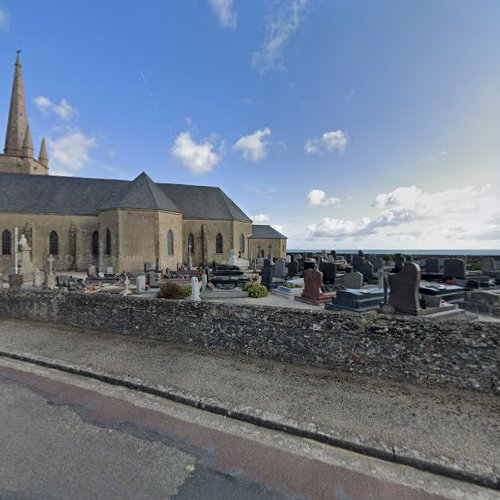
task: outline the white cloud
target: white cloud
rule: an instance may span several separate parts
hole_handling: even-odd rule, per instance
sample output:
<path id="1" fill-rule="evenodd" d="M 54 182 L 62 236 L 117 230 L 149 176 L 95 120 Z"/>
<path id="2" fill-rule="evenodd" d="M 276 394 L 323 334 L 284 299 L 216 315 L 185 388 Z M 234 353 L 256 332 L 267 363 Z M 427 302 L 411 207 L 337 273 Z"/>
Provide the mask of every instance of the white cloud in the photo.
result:
<path id="1" fill-rule="evenodd" d="M 65 98 L 62 98 L 59 103 L 52 102 L 50 99 L 44 96 L 40 96 L 33 98 L 33 100 L 39 109 L 44 112 L 52 112 L 59 116 L 63 120 L 67 121 L 71 119 L 75 113 L 75 110 L 69 103 Z"/>
<path id="2" fill-rule="evenodd" d="M 9 16 L 8 12 L 4 9 L 0 7 L 0 29 L 7 31 L 9 27 Z"/>
<path id="3" fill-rule="evenodd" d="M 345 151 L 348 143 L 348 138 L 346 132 L 341 130 L 336 130 L 323 133 L 322 137 L 315 137 L 307 139 L 304 148 L 307 153 L 312 154 L 317 154 L 332 153 L 336 151 L 341 154 Z"/>
<path id="4" fill-rule="evenodd" d="M 266 214 L 261 213 L 256 215 L 250 216 L 250 218 L 253 222 L 258 223 L 262 223 L 269 222 L 271 217 Z"/>
<path id="5" fill-rule="evenodd" d="M 178 159 L 194 174 L 203 174 L 211 172 L 221 159 L 221 155 L 215 151 L 215 145 L 208 141 L 197 144 L 192 138 L 189 132 L 183 132 L 178 135 L 171 150 L 171 154 Z"/>
<path id="6" fill-rule="evenodd" d="M 85 166 L 85 164 L 91 161 L 89 155 L 92 149 L 97 146 L 97 142 L 95 138 L 87 135 L 79 130 L 69 130 L 63 135 L 56 139 L 47 139 L 49 150 L 49 158 L 55 163 L 51 167 L 51 173 L 56 171 L 65 172 L 64 175 L 68 172 L 80 170 Z"/>
<path id="7" fill-rule="evenodd" d="M 264 43 L 261 49 L 252 54 L 252 66 L 261 73 L 265 73 L 274 70 L 284 70 L 283 55 L 286 46 L 289 40 L 301 25 L 303 12 L 308 0 L 282 0 L 278 2 L 274 2 L 273 10 L 268 21 L 267 32 Z"/>
<path id="8" fill-rule="evenodd" d="M 245 160 L 257 161 L 263 159 L 267 156 L 266 148 L 269 143 L 264 139 L 272 134 L 270 128 L 266 128 L 264 129 L 257 130 L 252 134 L 241 137 L 233 146 L 234 149 L 242 152 L 242 155 Z"/>
<path id="9" fill-rule="evenodd" d="M 313 189 L 308 193 L 307 197 L 308 201 L 311 206 L 338 206 L 341 201 L 339 198 L 333 197 L 327 197 L 325 191 L 318 189 Z"/>
<path id="10" fill-rule="evenodd" d="M 377 195 L 371 207 L 380 210 L 380 214 L 355 220 L 348 220 L 326 217 L 319 222 L 308 225 L 309 239 L 336 239 L 374 237 L 376 241 L 385 241 L 395 237 L 400 241 L 418 241 L 423 245 L 435 248 L 451 248 L 483 239 L 500 239 L 500 222 L 490 215 L 500 211 L 500 201 L 492 192 L 491 186 L 488 184 L 480 186 L 469 186 L 462 188 L 455 188 L 434 192 L 428 192 L 416 186 L 399 187 L 390 192 Z"/>
<path id="11" fill-rule="evenodd" d="M 237 14 L 234 8 L 234 4 L 233 0 L 209 0 L 209 4 L 216 15 L 218 19 L 221 26 L 229 28 L 235 29 L 237 24 Z"/>

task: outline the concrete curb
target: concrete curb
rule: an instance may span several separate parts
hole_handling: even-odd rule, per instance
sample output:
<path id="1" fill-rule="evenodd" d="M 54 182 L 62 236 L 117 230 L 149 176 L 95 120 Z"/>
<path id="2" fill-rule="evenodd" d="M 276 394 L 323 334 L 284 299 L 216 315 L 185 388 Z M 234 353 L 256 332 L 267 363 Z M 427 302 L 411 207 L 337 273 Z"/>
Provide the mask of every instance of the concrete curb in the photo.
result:
<path id="1" fill-rule="evenodd" d="M 16 352 L 11 352 L 0 350 L 0 356 L 93 379 L 110 384 L 161 397 L 174 402 L 187 405 L 219 415 L 266 428 L 286 433 L 368 456 L 399 464 L 409 466 L 424 471 L 500 491 L 500 478 L 461 470 L 423 458 L 399 455 L 393 447 L 390 451 L 382 446 L 378 447 L 346 440 L 315 430 L 306 429 L 290 423 L 281 422 L 277 419 L 272 420 L 238 410 L 234 410 L 219 402 L 207 401 L 171 388 L 145 383 L 139 379 L 112 376 L 100 371 L 82 367 L 43 357 Z"/>

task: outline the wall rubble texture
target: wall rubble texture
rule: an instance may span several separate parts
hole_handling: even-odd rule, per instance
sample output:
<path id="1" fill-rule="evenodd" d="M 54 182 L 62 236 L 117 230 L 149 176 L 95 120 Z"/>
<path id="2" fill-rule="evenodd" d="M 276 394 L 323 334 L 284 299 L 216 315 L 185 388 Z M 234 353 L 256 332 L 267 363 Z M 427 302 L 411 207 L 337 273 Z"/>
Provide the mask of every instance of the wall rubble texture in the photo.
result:
<path id="1" fill-rule="evenodd" d="M 437 385 L 481 391 L 500 395 L 500 323 L 436 322 L 432 320 L 382 316 L 363 316 L 340 312 L 316 311 L 258 306 L 239 306 L 204 302 L 192 303 L 160 299 L 147 300 L 131 297 L 74 294 L 36 291 L 5 291 L 0 294 L 0 316 L 53 322 L 126 334 L 155 336 L 170 342 L 177 342 L 316 367 L 391 378 L 424 385 Z"/>

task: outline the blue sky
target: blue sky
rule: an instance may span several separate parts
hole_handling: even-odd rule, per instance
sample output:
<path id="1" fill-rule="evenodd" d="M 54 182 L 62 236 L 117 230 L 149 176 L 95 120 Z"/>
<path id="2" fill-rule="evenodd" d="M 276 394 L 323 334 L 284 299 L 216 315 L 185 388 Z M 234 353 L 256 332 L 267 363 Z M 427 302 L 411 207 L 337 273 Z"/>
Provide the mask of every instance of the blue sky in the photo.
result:
<path id="1" fill-rule="evenodd" d="M 52 174 L 132 179 L 144 169 L 155 181 L 219 185 L 257 222 L 272 224 L 290 237 L 289 248 L 500 248 L 500 3 L 496 0 L 284 0 L 140 0 L 43 0 L 0 0 L 0 62 L 4 77 L 0 82 L 0 131 L 5 130 L 15 50 L 21 48 L 29 116 L 35 142 L 47 137 Z"/>

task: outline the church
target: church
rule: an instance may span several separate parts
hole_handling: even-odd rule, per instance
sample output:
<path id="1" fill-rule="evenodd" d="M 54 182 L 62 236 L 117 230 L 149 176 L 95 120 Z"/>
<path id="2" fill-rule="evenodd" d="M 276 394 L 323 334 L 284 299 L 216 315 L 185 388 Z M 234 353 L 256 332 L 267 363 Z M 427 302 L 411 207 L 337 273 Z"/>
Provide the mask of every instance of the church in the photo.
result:
<path id="1" fill-rule="evenodd" d="M 112 267 L 115 272 L 137 272 L 143 269 L 144 262 L 160 260 L 164 268 L 174 269 L 190 260 L 194 266 L 208 265 L 213 262 L 226 263 L 232 251 L 246 259 L 269 256 L 285 257 L 287 237 L 267 225 L 254 225 L 249 217 L 218 187 L 162 183 L 154 182 L 144 171 L 132 181 L 56 176 L 50 175 L 49 160 L 45 139 L 41 143 L 36 159 L 27 113 L 21 62 L 19 52 L 16 58 L 4 151 L 0 156 L 0 228 L 1 238 L 0 273 L 11 273 L 15 265 L 15 227 L 20 235 L 24 234 L 32 253 L 33 264 L 42 270 L 46 269 L 49 256 L 54 256 L 54 271 L 85 271 L 90 263 L 102 269 Z"/>

